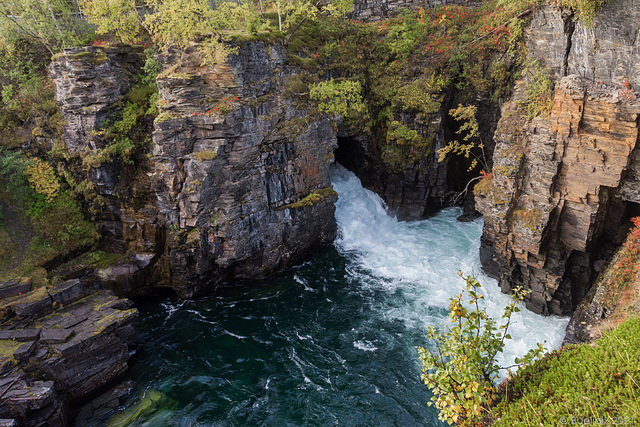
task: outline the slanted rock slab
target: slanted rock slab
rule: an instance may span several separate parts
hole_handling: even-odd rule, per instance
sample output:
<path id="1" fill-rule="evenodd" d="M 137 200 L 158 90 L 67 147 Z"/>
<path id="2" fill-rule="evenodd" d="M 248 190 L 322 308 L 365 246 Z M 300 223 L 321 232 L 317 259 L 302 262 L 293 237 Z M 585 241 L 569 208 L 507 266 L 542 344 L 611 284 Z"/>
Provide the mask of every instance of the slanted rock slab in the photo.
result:
<path id="1" fill-rule="evenodd" d="M 62 343 L 66 342 L 69 338 L 73 336 L 75 332 L 71 329 L 44 329 L 40 335 L 40 344 L 53 344 Z"/>

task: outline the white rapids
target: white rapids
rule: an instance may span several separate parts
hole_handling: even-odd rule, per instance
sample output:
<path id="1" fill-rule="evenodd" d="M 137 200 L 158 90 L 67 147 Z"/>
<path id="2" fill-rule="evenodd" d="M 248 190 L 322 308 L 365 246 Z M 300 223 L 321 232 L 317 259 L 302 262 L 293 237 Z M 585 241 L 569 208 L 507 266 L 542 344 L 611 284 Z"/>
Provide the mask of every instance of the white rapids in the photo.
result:
<path id="1" fill-rule="evenodd" d="M 380 315 L 403 321 L 406 326 L 426 332 L 427 328 L 445 322 L 450 299 L 464 290 L 464 281 L 458 275 L 458 271 L 476 276 L 481 284 L 487 310 L 494 319 L 500 319 L 504 308 L 510 301 L 510 297 L 501 292 L 495 280 L 486 276 L 482 271 L 479 259 L 479 246 L 483 223 L 481 219 L 466 223 L 455 221 L 461 210 L 455 208 L 445 209 L 437 215 L 426 220 L 407 222 L 399 221 L 388 214 L 384 203 L 379 196 L 363 187 L 355 175 L 339 165 L 332 171 L 332 183 L 340 197 L 335 208 L 339 234 L 336 244 L 338 250 L 356 260 L 350 273 L 366 286 L 377 287 L 396 297 L 394 304 L 385 304 L 379 307 Z M 510 328 L 511 340 L 507 340 L 505 350 L 499 361 L 504 367 L 513 364 L 514 358 L 522 356 L 539 342 L 546 342 L 545 346 L 548 350 L 560 348 L 569 318 L 539 316 L 523 308 L 521 312 L 514 314 Z M 414 345 L 425 345 L 427 342 L 418 342 Z"/>

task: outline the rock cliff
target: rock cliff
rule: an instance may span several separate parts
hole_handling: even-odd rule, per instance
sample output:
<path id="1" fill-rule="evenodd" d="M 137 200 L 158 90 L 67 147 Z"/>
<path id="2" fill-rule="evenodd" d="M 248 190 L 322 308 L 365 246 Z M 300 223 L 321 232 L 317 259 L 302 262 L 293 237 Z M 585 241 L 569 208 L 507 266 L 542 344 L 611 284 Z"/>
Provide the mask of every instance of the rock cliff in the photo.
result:
<path id="1" fill-rule="evenodd" d="M 294 103 L 287 91 L 288 83 L 300 70 L 286 64 L 286 50 L 278 44 L 266 45 L 262 42 L 245 42 L 226 63 L 212 67 L 203 65 L 197 44 L 182 52 L 170 52 L 159 57 L 165 69 L 157 80 L 159 91 L 159 113 L 153 125 L 153 139 L 133 169 L 114 160 L 89 169 L 89 177 L 100 196 L 106 199 L 97 218 L 106 244 L 111 249 L 131 255 L 130 261 L 120 270 L 143 271 L 145 279 L 172 288 L 182 297 L 192 297 L 212 292 L 214 286 L 234 279 L 257 278 L 292 265 L 303 257 L 311 247 L 332 241 L 335 235 L 334 204 L 338 195 L 330 188 L 329 169 L 336 144 L 335 132 L 327 118 Z M 70 153 L 90 154 L 110 143 L 102 140 L 96 132 L 114 109 L 121 108 L 122 98 L 139 70 L 139 60 L 130 48 L 119 47 L 110 49 L 92 48 L 69 50 L 54 61 L 50 70 L 57 89 L 57 99 L 67 123 L 64 141 Z M 113 273 L 107 279 L 126 295 L 137 292 L 136 283 L 115 277 Z"/>
<path id="2" fill-rule="evenodd" d="M 201 67 L 202 59 L 196 46 L 184 52 L 171 52 L 160 57 L 166 69 L 158 79 L 161 111 L 156 121 L 153 138 L 154 188 L 159 207 L 169 229 L 165 261 L 169 267 L 172 286 L 182 296 L 190 297 L 202 293 L 212 284 L 235 278 L 254 279 L 290 266 L 318 244 L 331 242 L 335 236 L 334 203 L 338 196 L 331 188 L 329 169 L 336 144 L 336 136 L 329 120 L 287 98 L 287 82 L 301 71 L 286 64 L 286 50 L 278 44 L 268 46 L 261 42 L 241 43 L 239 53 L 222 66 Z"/>
<path id="3" fill-rule="evenodd" d="M 530 56 L 548 65 L 557 78 L 553 106 L 549 117 L 538 117 L 527 123 L 520 105 L 526 95 L 524 83 L 520 83 L 512 100 L 503 106 L 502 117 L 495 134 L 496 146 L 492 179 L 482 184 L 477 192 L 477 209 L 486 216 L 480 256 L 485 270 L 499 281 L 504 292 L 518 285 L 533 290 L 527 300 L 527 308 L 545 314 L 565 314 L 573 310 L 585 295 L 614 246 L 621 244 L 630 216 L 637 214 L 638 191 L 636 186 L 638 123 L 639 104 L 632 86 L 638 77 L 635 72 L 640 56 L 636 55 L 635 38 L 629 36 L 629 19 L 635 19 L 640 9 L 627 1 L 610 1 L 591 28 L 576 20 L 569 12 L 545 6 L 535 12 L 529 38 Z M 631 11 L 622 18 L 627 6 Z"/>

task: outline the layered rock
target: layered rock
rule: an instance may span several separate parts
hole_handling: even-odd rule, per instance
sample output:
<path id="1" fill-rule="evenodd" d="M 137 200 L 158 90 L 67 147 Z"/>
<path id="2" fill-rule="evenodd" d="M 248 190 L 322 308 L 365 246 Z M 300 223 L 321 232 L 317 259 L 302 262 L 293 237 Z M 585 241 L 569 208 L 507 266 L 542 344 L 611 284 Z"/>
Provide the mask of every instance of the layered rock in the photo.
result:
<path id="1" fill-rule="evenodd" d="M 408 9 L 413 10 L 425 9 L 436 6 L 452 5 L 465 6 L 477 6 L 482 4 L 485 0 L 430 0 L 426 1 L 406 0 L 355 0 L 353 12 L 351 14 L 352 19 L 359 20 L 365 22 L 372 22 L 393 17 Z"/>
<path id="2" fill-rule="evenodd" d="M 236 279 L 258 278 L 297 263 L 312 247 L 334 240 L 336 229 L 333 204 L 338 198 L 331 188 L 329 170 L 336 144 L 335 132 L 329 120 L 310 107 L 309 99 L 291 90 L 301 70 L 287 65 L 285 48 L 280 45 L 267 46 L 262 42 L 245 42 L 224 64 L 204 67 L 199 45 L 158 56 L 165 69 L 158 79 L 160 112 L 153 126 L 153 139 L 148 156 L 138 155 L 135 167 L 128 167 L 116 159 L 89 170 L 89 177 L 102 201 L 97 217 L 104 247 L 111 251 L 129 254 L 128 260 L 102 272 L 103 280 L 113 288 L 127 295 L 144 292 L 139 287 L 148 281 L 173 288 L 184 298 L 212 292 L 215 285 Z M 69 50 L 55 60 L 51 68 L 61 109 L 66 120 L 65 142 L 70 152 L 83 155 L 91 154 L 108 144 L 96 135 L 102 123 L 120 107 L 125 93 L 139 70 L 140 62 L 135 51 L 123 46 L 115 48 L 89 48 Z"/>
<path id="3" fill-rule="evenodd" d="M 452 188 L 456 187 L 456 180 L 448 175 L 456 165 L 445 162 L 439 164 L 437 150 L 445 146 L 443 116 L 440 110 L 431 116 L 428 123 L 421 123 L 413 114 L 402 114 L 399 123 L 408 128 L 419 132 L 420 137 L 427 141 L 428 149 L 422 146 L 408 147 L 415 153 L 394 152 L 397 148 L 387 143 L 384 132 L 378 132 L 373 135 L 360 134 L 352 136 L 343 130 L 339 139 L 339 147 L 335 154 L 337 161 L 348 169 L 352 171 L 361 179 L 363 186 L 379 194 L 385 201 L 391 214 L 402 220 L 413 220 L 423 218 L 431 215 L 451 203 L 445 196 Z"/>
<path id="4" fill-rule="evenodd" d="M 40 426 L 57 426 L 66 425 L 70 417 L 68 407 L 85 401 L 120 382 L 128 370 L 127 363 L 135 338 L 132 322 L 137 316 L 137 310 L 132 308 L 130 301 L 117 298 L 112 292 L 96 290 L 96 286 L 76 279 L 61 283 L 49 289 L 42 288 L 8 297 L 0 301 L 0 386 L 2 390 L 0 397 L 0 418 L 17 420 L 17 425 Z"/>
<path id="5" fill-rule="evenodd" d="M 158 253 L 162 250 L 164 237 L 162 224 L 158 217 L 154 195 L 149 192 L 150 180 L 148 175 L 150 166 L 143 153 L 135 159 L 135 167 L 128 167 L 118 160 L 111 161 L 92 167 L 82 166 L 82 160 L 89 156 L 94 156 L 112 142 L 101 137 L 99 132 L 104 125 L 115 118 L 123 106 L 124 97 L 137 81 L 143 63 L 141 50 L 127 45 L 109 47 L 90 47 L 66 49 L 64 53 L 57 55 L 51 63 L 50 70 L 56 89 L 56 98 L 64 119 L 64 143 L 72 160 L 67 169 L 74 171 L 77 182 L 87 182 L 84 188 L 89 188 L 93 198 L 89 203 L 100 232 L 102 249 L 112 252 L 135 254 L 143 258 L 153 257 L 148 270 L 153 270 Z"/>
<path id="6" fill-rule="evenodd" d="M 502 118 L 496 133 L 497 148 L 494 157 L 493 182 L 480 185 L 478 208 L 485 216 L 485 228 L 482 239 L 481 257 L 485 270 L 500 281 L 504 292 L 519 284 L 533 291 L 528 300 L 528 307 L 536 312 L 562 314 L 573 310 L 586 294 L 615 246 L 621 243 L 629 216 L 637 213 L 639 164 L 636 146 L 638 109 L 633 85 L 637 85 L 640 62 L 636 43 L 640 9 L 631 0 L 611 0 L 596 15 L 592 24 L 579 19 L 572 11 L 552 6 L 543 6 L 535 9 L 528 37 L 530 60 L 548 69 L 557 81 L 554 105 L 550 119 L 538 118 L 527 124 L 516 104 L 525 98 L 523 86 L 519 88 L 513 100 L 503 107 Z"/>
<path id="7" fill-rule="evenodd" d="M 239 52 L 222 65 L 204 68 L 197 45 L 183 52 L 173 52 L 159 57 L 166 69 L 158 79 L 161 111 L 155 123 L 153 159 L 158 204 L 170 229 L 165 260 L 171 272 L 172 287 L 182 296 L 189 297 L 205 292 L 210 285 L 234 278 L 257 278 L 290 266 L 316 245 L 332 241 L 335 236 L 334 204 L 338 195 L 330 188 L 329 169 L 336 146 L 336 136 L 329 120 L 310 109 L 307 103 L 294 103 L 295 95 L 287 94 L 288 83 L 300 71 L 286 65 L 286 50 L 280 45 L 267 46 L 261 42 L 242 43 Z"/>
<path id="8" fill-rule="evenodd" d="M 535 9 L 528 40 L 528 46 L 532 59 L 536 59 L 549 69 L 558 77 L 574 74 L 593 81 L 609 84 L 621 84 L 626 81 L 634 85 L 640 85 L 640 55 L 637 29 L 640 24 L 640 7 L 632 0 L 608 0 L 604 8 L 598 10 L 592 23 L 577 18 L 572 11 L 552 6 L 543 6 Z"/>
<path id="9" fill-rule="evenodd" d="M 617 227 L 622 225 L 628 214 L 624 211 L 632 208 L 622 190 L 638 137 L 637 119 L 640 105 L 621 89 L 591 82 L 574 75 L 562 79 L 557 84 L 553 108 L 549 118 L 539 117 L 527 124 L 518 108 L 518 101 L 524 97 L 522 84 L 517 88 L 515 98 L 502 109 L 503 118 L 496 131 L 496 150 L 494 156 L 493 180 L 483 183 L 476 194 L 478 210 L 486 217 L 482 239 L 481 258 L 486 272 L 500 280 L 500 285 L 505 292 L 518 285 L 533 291 L 527 298 L 527 307 L 538 314 L 564 314 L 572 310 L 586 293 L 593 278 L 594 264 L 600 258 L 605 242 L 614 243 Z"/>

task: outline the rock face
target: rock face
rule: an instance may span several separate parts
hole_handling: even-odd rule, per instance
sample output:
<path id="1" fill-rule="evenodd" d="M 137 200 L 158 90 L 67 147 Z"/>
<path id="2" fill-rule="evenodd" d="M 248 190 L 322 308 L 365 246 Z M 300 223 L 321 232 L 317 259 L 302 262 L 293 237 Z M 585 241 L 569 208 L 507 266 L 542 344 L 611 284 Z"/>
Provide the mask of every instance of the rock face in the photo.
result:
<path id="1" fill-rule="evenodd" d="M 519 85 L 512 101 L 503 106 L 502 117 L 495 134 L 496 146 L 494 157 L 493 180 L 482 183 L 476 194 L 477 208 L 486 217 L 482 239 L 481 257 L 485 271 L 499 279 L 503 291 L 508 292 L 514 285 L 533 290 L 527 301 L 528 308 L 538 313 L 563 314 L 572 311 L 586 294 L 605 260 L 621 242 L 629 217 L 638 213 L 638 151 L 635 147 L 638 138 L 637 119 L 639 110 L 633 85 L 640 84 L 638 70 L 640 63 L 636 42 L 640 8 L 629 0 L 612 0 L 596 16 L 592 27 L 577 19 L 570 11 L 548 6 L 538 8 L 534 13 L 528 40 L 530 58 L 549 69 L 557 81 L 553 108 L 549 118 L 537 118 L 526 124 L 517 103 L 525 97 L 523 83 Z"/>
<path id="2" fill-rule="evenodd" d="M 442 113 L 437 112 L 427 126 L 415 123 L 415 116 L 404 114 L 402 123 L 412 129 L 419 129 L 430 141 L 429 149 L 399 167 L 384 161 L 386 141 L 379 134 L 369 135 L 342 135 L 339 139 L 339 147 L 335 154 L 336 161 L 355 173 L 361 180 L 364 186 L 380 195 L 386 202 L 390 212 L 401 220 L 413 220 L 430 216 L 449 203 L 442 198 L 455 184 L 448 173 L 455 165 L 445 162 L 439 164 L 437 150 L 445 146 Z"/>
<path id="3" fill-rule="evenodd" d="M 587 292 L 592 280 L 593 265 L 601 256 L 606 243 L 616 243 L 617 229 L 635 208 L 622 191 L 638 137 L 637 120 L 640 106 L 634 98 L 626 98 L 622 90 L 591 82 L 574 75 L 563 78 L 557 83 L 553 108 L 549 118 L 539 117 L 526 124 L 517 107 L 518 99 L 524 97 L 522 85 L 517 89 L 515 99 L 503 107 L 503 117 L 496 132 L 496 150 L 494 156 L 493 179 L 476 193 L 478 210 L 485 215 L 485 226 L 482 238 L 481 258 L 488 273 L 500 280 L 504 292 L 519 284 L 533 291 L 527 298 L 527 307 L 538 314 L 564 314 L 572 310 Z"/>
<path id="4" fill-rule="evenodd" d="M 0 386 L 3 392 L 0 396 L 0 418 L 18 420 L 18 425 L 39 426 L 65 426 L 71 414 L 67 410 L 69 404 L 77 405 L 119 383 L 128 369 L 127 362 L 136 335 L 131 323 L 137 318 L 137 310 L 132 308 L 130 301 L 117 298 L 111 291 L 97 290 L 95 285 L 76 280 L 61 283 L 48 290 L 43 288 L 0 300 Z"/>
<path id="5" fill-rule="evenodd" d="M 125 270 L 130 269 L 162 286 L 172 287 L 182 297 L 192 297 L 212 292 L 215 285 L 234 279 L 258 278 L 292 265 L 317 245 L 332 241 L 335 236 L 334 204 L 338 195 L 330 188 L 329 169 L 336 144 L 335 132 L 327 118 L 309 110 L 308 102 L 298 102 L 290 84 L 302 70 L 286 65 L 286 50 L 280 45 L 267 46 L 261 42 L 245 42 L 226 63 L 212 67 L 203 65 L 197 44 L 183 52 L 170 52 L 159 57 L 165 69 L 158 79 L 160 113 L 154 123 L 153 138 L 148 157 L 142 158 L 133 171 L 116 162 L 106 163 L 91 170 L 89 176 L 99 194 L 109 200 L 97 216 L 105 243 L 111 250 L 127 253 L 133 261 L 105 274 L 114 287 L 129 295 L 136 292 L 135 285 L 126 279 Z M 52 73 L 57 88 L 57 97 L 68 124 L 64 140 L 71 153 L 89 152 L 101 146 L 94 135 L 100 123 L 118 104 L 136 70 L 127 73 L 135 52 L 125 48 L 104 51 L 87 48 L 83 51 L 70 50 L 53 62 Z"/>
<path id="6" fill-rule="evenodd" d="M 399 14 L 408 9 L 413 10 L 417 10 L 421 8 L 427 9 L 430 7 L 446 5 L 474 6 L 483 4 L 484 0 L 430 0 L 426 1 L 406 0 L 354 0 L 354 11 L 351 15 L 352 19 L 367 22 L 371 22 L 390 18 Z"/>
<path id="7" fill-rule="evenodd" d="M 118 109 L 117 103 L 133 84 L 133 77 L 141 67 L 141 58 L 132 47 L 91 47 L 66 49 L 64 54 L 58 55 L 53 61 L 50 69 L 51 77 L 56 83 L 56 97 L 66 122 L 64 139 L 67 147 L 73 154 L 102 147 L 106 144 L 94 133 L 109 116 Z"/>
<path id="8" fill-rule="evenodd" d="M 153 158 L 155 166 L 158 205 L 170 229 L 166 260 L 170 267 L 173 287 L 181 296 L 190 297 L 204 292 L 206 287 L 233 278 L 257 278 L 290 266 L 317 244 L 331 242 L 335 236 L 334 204 L 338 195 L 330 188 L 329 169 L 336 146 L 335 132 L 327 118 L 317 115 L 287 97 L 287 83 L 300 71 L 285 65 L 285 49 L 279 45 L 265 46 L 261 41 L 241 45 L 240 52 L 223 65 L 214 67 L 201 67 L 202 57 L 195 46 L 181 54 L 180 64 L 177 52 L 160 57 L 166 69 L 158 79 L 162 110 L 155 123 Z"/>
<path id="9" fill-rule="evenodd" d="M 65 121 L 63 142 L 76 163 L 103 148 L 113 141 L 104 141 L 97 133 L 106 121 L 114 118 L 122 107 L 123 97 L 135 83 L 142 65 L 141 51 L 125 45 L 114 47 L 91 47 L 67 49 L 53 60 L 50 69 L 56 89 L 56 98 Z M 126 168 L 120 161 L 106 162 L 88 169 L 78 164 L 69 164 L 68 169 L 74 170 L 77 182 L 85 181 L 93 194 L 92 208 L 102 237 L 101 242 L 102 248 L 112 252 L 136 254 L 146 258 L 149 254 L 156 255 L 162 250 L 164 238 L 153 195 L 149 193 L 149 163 L 138 160 L 135 168 Z M 155 265 L 155 256 L 150 266 Z"/>
<path id="10" fill-rule="evenodd" d="M 637 41 L 637 29 L 640 22 L 640 7 L 632 0 L 611 0 L 606 2 L 606 6 L 597 12 L 592 25 L 576 18 L 571 11 L 549 6 L 537 8 L 532 21 L 528 45 L 531 56 L 539 61 L 559 77 L 574 74 L 590 80 L 612 84 L 622 84 L 625 80 L 636 86 L 640 85 L 640 53 Z"/>

